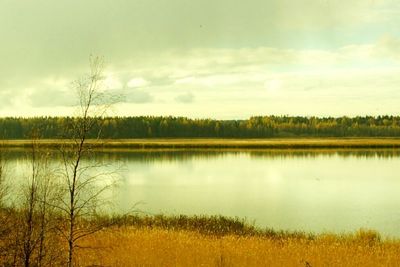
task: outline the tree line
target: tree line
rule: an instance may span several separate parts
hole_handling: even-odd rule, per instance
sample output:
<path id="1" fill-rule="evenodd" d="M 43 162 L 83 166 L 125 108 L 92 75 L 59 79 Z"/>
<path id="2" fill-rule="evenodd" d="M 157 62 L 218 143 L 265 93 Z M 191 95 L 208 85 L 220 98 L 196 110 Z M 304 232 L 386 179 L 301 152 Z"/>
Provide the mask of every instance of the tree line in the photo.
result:
<path id="1" fill-rule="evenodd" d="M 100 133 L 101 138 L 117 139 L 140 138 L 257 138 L 280 137 L 395 137 L 400 136 L 400 116 L 381 116 L 337 117 L 311 117 L 289 116 L 262 116 L 252 117 L 246 120 L 228 120 L 194 119 L 182 117 L 139 116 L 137 117 L 98 117 L 94 119 L 93 124 L 94 132 L 87 138 L 98 138 L 97 134 Z M 70 138 L 72 133 L 65 130 L 76 124 L 77 117 L 40 117 L 28 118 L 9 117 L 0 119 L 0 137 L 4 139 L 27 139 L 34 128 L 39 130 L 43 138 L 47 139 L 62 138 Z"/>

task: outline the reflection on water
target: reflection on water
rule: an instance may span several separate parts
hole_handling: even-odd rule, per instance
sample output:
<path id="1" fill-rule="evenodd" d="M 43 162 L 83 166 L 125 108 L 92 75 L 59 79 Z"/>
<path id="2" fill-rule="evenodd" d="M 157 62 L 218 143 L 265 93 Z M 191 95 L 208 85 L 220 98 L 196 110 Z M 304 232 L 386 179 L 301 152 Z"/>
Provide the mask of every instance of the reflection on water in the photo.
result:
<path id="1" fill-rule="evenodd" d="M 400 176 L 397 171 L 400 164 L 400 150 L 388 150 L 189 150 L 155 150 L 151 151 L 131 150 L 118 150 L 96 151 L 95 158 L 107 164 L 107 168 L 123 164 L 120 186 L 112 193 L 116 210 L 128 210 L 134 203 L 145 202 L 139 206 L 141 210 L 150 213 L 218 214 L 245 217 L 259 225 L 278 229 L 301 230 L 317 232 L 326 231 L 338 232 L 355 230 L 361 227 L 376 229 L 386 235 L 400 236 Z M 14 150 L 7 153 L 11 162 L 20 169 L 27 165 L 23 150 Z"/>
<path id="2" fill-rule="evenodd" d="M 227 155 L 235 155 L 246 154 L 255 157 L 280 157 L 284 158 L 297 157 L 318 157 L 322 155 L 327 157 L 334 156 L 364 158 L 370 157 L 383 158 L 391 158 L 400 156 L 400 149 L 324 149 L 320 150 L 316 149 L 309 149 L 305 150 L 299 149 L 262 149 L 258 150 L 250 149 L 231 149 L 233 150 L 225 149 L 197 149 L 192 150 L 180 149 L 167 150 L 169 149 L 149 150 L 115 149 L 108 149 L 104 150 L 97 150 L 93 151 L 96 157 L 101 159 L 114 161 L 117 160 L 150 162 L 159 161 L 179 161 L 200 158 L 212 158 Z M 14 149 L 6 151 L 9 159 L 16 159 L 26 156 L 28 151 L 25 149 Z M 58 153 L 54 149 L 54 156 L 57 157 Z"/>

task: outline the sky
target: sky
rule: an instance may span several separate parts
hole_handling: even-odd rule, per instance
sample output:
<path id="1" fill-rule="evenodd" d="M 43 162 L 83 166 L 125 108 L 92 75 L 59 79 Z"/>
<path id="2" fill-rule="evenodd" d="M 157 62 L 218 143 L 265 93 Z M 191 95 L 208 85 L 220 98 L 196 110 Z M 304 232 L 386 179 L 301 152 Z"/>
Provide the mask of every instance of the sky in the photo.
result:
<path id="1" fill-rule="evenodd" d="M 109 115 L 129 116 L 146 115 L 169 115 L 196 118 L 239 119 L 262 115 L 339 116 L 376 115 L 400 115 L 400 0 L 199 0 L 23 0 L 0 0 L 0 116 L 72 115 L 77 99 L 72 83 L 89 72 L 89 55 L 100 55 L 105 59 L 104 84 L 108 93 L 122 96 Z"/>

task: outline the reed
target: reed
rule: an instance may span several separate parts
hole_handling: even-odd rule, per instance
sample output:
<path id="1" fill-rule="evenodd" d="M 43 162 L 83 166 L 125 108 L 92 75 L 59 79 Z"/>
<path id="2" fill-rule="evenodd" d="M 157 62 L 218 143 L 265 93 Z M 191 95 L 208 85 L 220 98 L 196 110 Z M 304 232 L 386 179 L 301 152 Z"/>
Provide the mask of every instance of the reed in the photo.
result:
<path id="1" fill-rule="evenodd" d="M 76 263 L 80 266 L 397 266 L 400 261 L 400 240 L 394 239 L 384 239 L 375 231 L 362 229 L 353 233 L 341 234 L 316 234 L 301 232 L 277 231 L 269 228 L 261 229 L 239 218 L 229 218 L 221 216 L 192 216 L 180 215 L 174 216 L 158 215 L 154 216 L 130 215 L 104 215 L 83 223 L 89 223 L 102 226 L 102 230 L 89 235 L 78 244 Z M 48 238 L 49 248 L 55 249 L 59 252 L 53 260 L 51 266 L 64 266 L 62 255 L 66 252 L 66 245 L 57 234 L 59 232 L 55 232 Z M 9 255 L 0 253 L 0 266 L 8 265 L 10 256 L 12 261 L 12 249 Z M 0 248 L 7 248 L 7 239 L 0 239 Z M 11 218 L 19 219 L 18 212 L 4 214 Z M 10 222 L 10 230 L 18 231 Z M 11 246 L 14 242 L 10 238 Z"/>
<path id="2" fill-rule="evenodd" d="M 83 245 L 91 249 L 83 249 L 79 251 L 79 261 L 85 266 L 197 266 L 396 266 L 400 260 L 400 242 L 387 240 L 382 241 L 376 232 L 361 230 L 353 234 L 343 235 L 324 234 L 315 236 L 311 239 L 306 236 L 282 236 L 275 238 L 267 236 L 226 234 L 222 236 L 218 235 L 202 234 L 197 231 L 164 229 L 156 227 L 147 227 L 141 228 L 123 226 L 125 227 L 112 228 L 96 234 L 85 240 Z"/>
<path id="3" fill-rule="evenodd" d="M 88 140 L 86 144 L 96 148 L 118 148 L 141 149 L 306 149 L 352 148 L 400 148 L 400 138 L 293 138 L 272 139 L 267 138 L 265 139 L 118 139 Z M 39 140 L 39 145 L 43 147 L 49 147 L 58 148 L 61 144 L 68 145 L 70 141 L 59 139 Z M 3 146 L 8 147 L 17 147 L 21 148 L 29 146 L 29 140 L 3 140 Z"/>

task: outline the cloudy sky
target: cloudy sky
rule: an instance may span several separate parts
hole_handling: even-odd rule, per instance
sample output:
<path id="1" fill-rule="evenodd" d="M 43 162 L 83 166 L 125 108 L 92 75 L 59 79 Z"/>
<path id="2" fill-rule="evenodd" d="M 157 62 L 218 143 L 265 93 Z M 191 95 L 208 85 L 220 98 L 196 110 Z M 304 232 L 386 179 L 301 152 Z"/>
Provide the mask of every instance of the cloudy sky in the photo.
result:
<path id="1" fill-rule="evenodd" d="M 71 82 L 88 72 L 88 59 L 90 54 L 103 56 L 106 62 L 105 83 L 109 92 L 123 95 L 123 101 L 113 108 L 113 115 L 172 115 L 228 119 L 233 118 L 246 118 L 253 115 L 313 115 L 322 116 L 400 114 L 400 0 L 250 0 L 244 1 L 224 0 L 50 0 L 0 0 L 0 116 L 70 115 L 77 100 Z"/>

